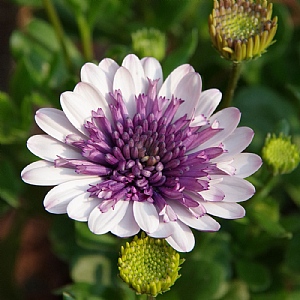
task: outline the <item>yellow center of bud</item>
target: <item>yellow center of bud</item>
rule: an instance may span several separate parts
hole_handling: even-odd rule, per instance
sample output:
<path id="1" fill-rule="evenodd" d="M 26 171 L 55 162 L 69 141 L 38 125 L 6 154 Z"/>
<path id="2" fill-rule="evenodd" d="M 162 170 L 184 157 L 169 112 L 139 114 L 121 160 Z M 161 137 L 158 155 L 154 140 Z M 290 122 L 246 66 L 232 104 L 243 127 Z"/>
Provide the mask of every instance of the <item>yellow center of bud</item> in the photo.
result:
<path id="1" fill-rule="evenodd" d="M 121 256 L 119 257 L 118 264 L 120 272 L 120 277 L 133 289 L 139 294 L 147 294 L 156 297 L 157 294 L 162 293 L 168 290 L 180 276 L 178 272 L 183 261 L 175 250 L 167 244 L 165 240 L 151 238 L 142 233 L 141 237 L 135 236 L 133 241 L 130 243 L 126 243 L 125 247 L 121 246 Z"/>
<path id="2" fill-rule="evenodd" d="M 271 21 L 272 11 L 272 4 L 267 2 L 266 0 L 219 0 L 221 1 L 214 0 L 214 8 L 209 18 L 210 33 L 214 47 L 221 53 L 224 58 L 237 62 L 250 59 L 257 56 L 260 56 L 272 42 L 277 28 L 277 16 Z"/>
<path id="3" fill-rule="evenodd" d="M 275 134 L 271 135 L 269 134 L 266 139 L 265 144 L 262 150 L 262 156 L 264 160 L 269 167 L 272 171 L 274 175 L 280 174 L 284 174 L 292 172 L 298 165 L 300 161 L 300 153 L 299 149 L 296 145 L 291 142 L 291 138 L 280 134 L 278 138 Z"/>

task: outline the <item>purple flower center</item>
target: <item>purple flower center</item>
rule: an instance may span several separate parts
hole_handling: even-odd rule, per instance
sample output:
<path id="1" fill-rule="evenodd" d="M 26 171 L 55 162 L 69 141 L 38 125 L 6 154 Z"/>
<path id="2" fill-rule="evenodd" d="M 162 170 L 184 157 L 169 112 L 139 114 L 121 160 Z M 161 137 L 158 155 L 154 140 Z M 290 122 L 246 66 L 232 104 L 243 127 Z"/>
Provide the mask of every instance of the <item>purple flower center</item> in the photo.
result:
<path id="1" fill-rule="evenodd" d="M 175 115 L 183 101 L 174 97 L 169 100 L 156 96 L 156 81 L 149 81 L 149 89 L 147 95 L 142 94 L 136 97 L 136 114 L 130 119 L 121 91 L 116 91 L 111 94 L 112 102 L 109 106 L 111 112 L 112 120 L 108 119 L 100 108 L 96 111 L 92 111 L 91 121 L 86 122 L 85 127 L 89 137 L 86 141 L 71 135 L 67 136 L 66 143 L 81 150 L 82 160 L 59 158 L 55 160 L 55 166 L 73 168 L 78 174 L 99 175 L 99 182 L 88 189 L 91 197 L 97 197 L 103 200 L 98 208 L 104 212 L 114 206 L 118 200 L 147 201 L 155 204 L 160 212 L 166 207 L 166 200 L 170 199 L 178 201 L 188 208 L 200 206 L 195 197 L 201 197 L 197 192 L 209 189 L 208 180 L 200 180 L 199 177 L 207 177 L 212 174 L 224 174 L 211 160 L 224 152 L 222 147 L 213 147 L 187 154 L 190 150 L 194 149 L 212 137 L 222 129 L 213 127 L 208 124 L 200 127 L 191 127 L 186 115 L 174 120 Z"/>

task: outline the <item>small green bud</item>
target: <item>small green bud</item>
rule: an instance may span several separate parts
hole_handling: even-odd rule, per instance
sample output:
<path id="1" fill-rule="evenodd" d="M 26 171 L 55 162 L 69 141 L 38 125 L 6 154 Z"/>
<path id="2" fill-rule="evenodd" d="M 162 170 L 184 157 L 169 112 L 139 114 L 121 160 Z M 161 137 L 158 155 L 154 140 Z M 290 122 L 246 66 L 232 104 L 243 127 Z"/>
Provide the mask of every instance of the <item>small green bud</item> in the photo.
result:
<path id="1" fill-rule="evenodd" d="M 281 134 L 277 138 L 275 134 L 268 134 L 266 139 L 265 144 L 262 150 L 262 156 L 265 163 L 269 166 L 272 171 L 274 175 L 291 173 L 298 165 L 300 161 L 300 153 L 299 149 L 296 145 L 291 142 L 291 137 Z"/>
<path id="2" fill-rule="evenodd" d="M 209 32 L 214 46 L 223 58 L 236 62 L 239 62 L 261 56 L 272 43 L 277 29 L 277 17 L 274 17 L 271 21 L 273 5 L 266 0 L 214 0 L 214 7 L 212 12 L 209 17 Z"/>
<path id="3" fill-rule="evenodd" d="M 169 290 L 170 288 L 180 276 L 178 273 L 184 260 L 180 258 L 179 254 L 172 247 L 168 245 L 164 239 L 156 239 L 149 237 L 142 233 L 141 237 L 135 236 L 131 243 L 126 243 L 126 247 L 121 247 L 121 253 L 118 262 L 118 266 L 122 280 L 126 283 L 139 294 L 146 294 L 155 297 L 160 294 Z"/>
<path id="4" fill-rule="evenodd" d="M 132 46 L 134 53 L 141 57 L 154 57 L 160 61 L 165 57 L 166 45 L 166 41 L 165 34 L 153 28 L 148 29 L 144 28 L 133 33 L 132 34 Z"/>

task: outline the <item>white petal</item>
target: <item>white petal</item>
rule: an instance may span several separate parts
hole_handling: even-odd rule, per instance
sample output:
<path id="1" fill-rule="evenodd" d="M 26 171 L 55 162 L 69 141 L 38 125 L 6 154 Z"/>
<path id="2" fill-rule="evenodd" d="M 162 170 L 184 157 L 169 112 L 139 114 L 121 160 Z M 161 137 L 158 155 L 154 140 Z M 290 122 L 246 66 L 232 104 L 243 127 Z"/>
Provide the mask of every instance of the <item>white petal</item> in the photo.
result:
<path id="1" fill-rule="evenodd" d="M 173 95 L 179 99 L 181 99 L 185 101 L 181 104 L 174 117 L 174 121 L 186 114 L 188 119 L 194 117 L 195 109 L 199 101 L 202 87 L 202 83 L 201 78 L 199 74 L 195 72 L 190 72 L 183 77 L 178 84 Z"/>
<path id="2" fill-rule="evenodd" d="M 58 156 L 66 158 L 75 159 L 83 159 L 80 153 L 70 146 L 66 145 L 47 135 L 36 135 L 29 138 L 27 142 L 27 146 L 30 151 L 35 155 L 39 157 L 48 161 L 53 161 L 58 158 Z"/>
<path id="3" fill-rule="evenodd" d="M 42 108 L 37 111 L 35 117 L 36 122 L 39 127 L 45 132 L 54 138 L 60 141 L 64 142 L 67 135 L 72 134 L 78 135 L 83 138 L 85 137 L 78 131 L 75 128 L 70 122 L 63 111 L 53 108 Z"/>
<path id="4" fill-rule="evenodd" d="M 158 213 L 154 205 L 153 204 L 146 201 L 141 202 L 137 201 L 135 201 L 133 205 L 133 209 L 134 217 L 141 229 L 148 233 L 152 233 L 157 230 L 159 223 L 159 218 Z"/>
<path id="5" fill-rule="evenodd" d="M 79 95 L 81 96 L 82 100 L 81 100 L 84 104 L 85 105 L 89 105 L 91 110 L 92 110 L 96 111 L 100 107 L 103 111 L 105 115 L 109 120 L 110 121 L 112 121 L 111 115 L 108 103 L 110 103 L 105 98 L 102 93 L 98 91 L 90 85 L 86 83 L 80 82 L 75 87 L 74 92 Z M 108 98 L 111 98 L 110 94 Z"/>
<path id="6" fill-rule="evenodd" d="M 108 103 L 112 102 L 111 101 L 111 97 L 109 93 L 113 91 L 113 78 L 109 78 L 102 69 L 98 66 L 92 63 L 87 63 L 82 67 L 81 72 L 81 79 L 82 81 L 90 84 L 98 90 L 105 98 Z"/>
<path id="7" fill-rule="evenodd" d="M 225 195 L 222 189 L 218 187 L 220 186 L 218 184 L 217 186 L 211 185 L 209 189 L 199 192 L 199 194 L 205 199 L 203 200 L 210 201 L 221 201 L 224 199 Z"/>
<path id="8" fill-rule="evenodd" d="M 115 206 L 104 213 L 100 211 L 99 207 L 94 208 L 94 209 L 91 213 L 88 220 L 88 225 L 91 231 L 96 234 L 103 234 L 108 232 L 112 230 L 123 218 L 126 212 L 127 208 L 129 204 L 129 201 L 125 201 L 121 200 L 117 202 Z"/>
<path id="9" fill-rule="evenodd" d="M 218 128 L 222 128 L 222 130 L 220 131 L 211 138 L 199 146 L 193 149 L 191 152 L 192 153 L 196 152 L 200 150 L 205 149 L 212 146 L 218 145 L 230 135 L 236 128 L 240 120 L 241 113 L 240 112 L 237 108 L 233 107 L 229 107 L 222 110 L 213 115 L 209 120 L 211 125 L 215 123 L 213 122 L 217 122 L 218 126 Z"/>
<path id="10" fill-rule="evenodd" d="M 249 182 L 248 181 L 241 178 L 230 176 L 224 176 L 222 177 L 223 181 L 217 184 L 217 188 L 221 189 L 224 192 L 225 196 L 223 200 L 223 202 L 239 202 L 244 201 L 248 199 L 254 195 L 255 191 L 255 189 L 253 185 Z M 220 176 L 216 176 L 212 175 L 212 178 L 218 177 Z"/>
<path id="11" fill-rule="evenodd" d="M 237 154 L 241 152 L 249 145 L 253 138 L 254 134 L 253 130 L 251 128 L 247 127 L 239 127 L 235 129 L 233 133 L 226 138 L 222 143 L 223 147 L 226 152 L 216 158 L 217 159 L 211 160 L 214 161 L 221 161 L 227 158 L 230 158 Z"/>
<path id="12" fill-rule="evenodd" d="M 260 167 L 262 164 L 262 160 L 258 155 L 251 153 L 240 153 L 234 157 L 233 162 L 230 164 L 236 169 L 235 174 L 236 177 L 245 178 L 251 175 L 257 171 Z"/>
<path id="13" fill-rule="evenodd" d="M 128 237 L 132 236 L 136 234 L 140 231 L 140 227 L 139 226 L 136 222 L 134 218 L 133 211 L 133 204 L 131 200 L 130 202 L 123 218 L 110 232 L 120 237 Z"/>
<path id="14" fill-rule="evenodd" d="M 159 91 L 162 85 L 163 81 L 163 77 L 162 68 L 158 60 L 152 57 L 146 57 L 141 60 L 142 65 L 144 69 L 145 75 L 146 77 L 152 80 L 156 80 L 159 79 L 158 83 L 157 84 L 157 90 Z"/>
<path id="15" fill-rule="evenodd" d="M 119 66 L 115 61 L 109 58 L 104 58 L 106 59 L 101 60 L 99 64 L 99 68 L 105 73 L 109 81 L 113 82 L 113 79 L 117 70 L 118 70 Z"/>
<path id="16" fill-rule="evenodd" d="M 215 216 L 227 219 L 234 219 L 241 218 L 245 216 L 245 211 L 243 207 L 237 203 L 219 202 L 201 202 L 201 203 L 205 208 L 208 211 L 206 212 Z"/>
<path id="17" fill-rule="evenodd" d="M 91 184 L 95 184 L 99 182 L 99 178 L 86 178 L 88 179 L 83 179 L 70 181 L 59 185 L 51 189 L 47 194 L 44 199 L 44 205 L 46 210 L 52 213 L 58 214 L 67 213 L 67 207 L 70 201 L 76 197 L 80 195 L 85 194 L 90 195 L 87 191 L 90 187 Z"/>
<path id="18" fill-rule="evenodd" d="M 215 231 L 219 230 L 220 227 L 219 223 L 209 216 L 208 215 L 204 215 L 198 218 L 194 217 L 188 209 L 179 204 L 174 201 L 168 201 L 168 202 L 174 210 L 180 220 L 187 225 L 198 230 L 205 231 Z"/>
<path id="19" fill-rule="evenodd" d="M 97 198 L 91 198 L 88 192 L 83 194 L 81 194 L 76 197 L 68 204 L 67 209 L 67 213 L 70 218 L 79 221 L 87 221 L 90 214 L 93 209 L 99 204 L 100 200 Z"/>
<path id="20" fill-rule="evenodd" d="M 91 120 L 92 112 L 97 110 L 98 108 L 102 108 L 106 114 L 108 110 L 108 105 L 106 101 L 102 95 L 98 92 L 90 85 L 86 83 L 80 82 L 75 88 L 75 92 L 65 92 L 61 94 L 60 102 L 64 112 L 74 127 L 84 134 L 88 134 L 84 126 L 85 122 Z"/>
<path id="21" fill-rule="evenodd" d="M 159 225 L 156 231 L 153 232 L 148 234 L 150 236 L 156 238 L 164 238 L 169 237 L 172 233 L 173 235 L 174 230 L 174 226 L 172 224 L 176 222 L 171 221 L 166 223 L 162 221 L 160 221 Z"/>
<path id="22" fill-rule="evenodd" d="M 114 91 L 120 89 L 130 117 L 132 118 L 134 115 L 136 111 L 135 99 L 136 93 L 135 85 L 132 77 L 130 73 L 126 68 L 122 67 L 120 67 L 117 71 L 114 78 L 113 85 L 113 89 Z"/>
<path id="23" fill-rule="evenodd" d="M 187 74 L 194 71 L 193 67 L 187 64 L 184 64 L 174 69 L 166 79 L 163 84 L 158 94 L 158 97 L 166 97 L 167 99 L 171 99 L 173 94 L 174 94 L 176 88 L 181 79 Z"/>
<path id="24" fill-rule="evenodd" d="M 189 252 L 193 249 L 195 244 L 195 240 L 194 236 L 192 232 L 188 226 L 179 221 L 175 222 L 171 222 L 174 227 L 174 233 L 170 236 L 166 238 L 166 240 L 176 251 L 183 252 Z"/>
<path id="25" fill-rule="evenodd" d="M 147 81 L 144 70 L 142 66 L 141 62 L 137 56 L 133 54 L 128 54 L 124 59 L 122 63 L 122 66 L 126 68 L 131 74 L 135 87 L 136 95 L 138 95 L 147 92 L 148 81 Z"/>
<path id="26" fill-rule="evenodd" d="M 51 186 L 59 184 L 65 182 L 82 178 L 95 178 L 95 176 L 91 176 L 79 174 L 76 173 L 74 169 L 64 168 L 55 168 L 52 162 L 49 162 L 41 160 L 36 162 L 32 163 L 24 168 L 21 174 L 23 181 L 30 184 L 34 185 L 47 186 Z"/>
<path id="27" fill-rule="evenodd" d="M 215 89 L 211 89 L 203 91 L 202 92 L 200 96 L 200 99 L 196 107 L 194 120 L 191 122 L 191 126 L 197 126 L 199 122 L 201 123 L 204 115 L 205 118 L 209 118 L 214 111 L 217 107 L 220 102 L 222 97 L 222 93 L 219 90 Z"/>

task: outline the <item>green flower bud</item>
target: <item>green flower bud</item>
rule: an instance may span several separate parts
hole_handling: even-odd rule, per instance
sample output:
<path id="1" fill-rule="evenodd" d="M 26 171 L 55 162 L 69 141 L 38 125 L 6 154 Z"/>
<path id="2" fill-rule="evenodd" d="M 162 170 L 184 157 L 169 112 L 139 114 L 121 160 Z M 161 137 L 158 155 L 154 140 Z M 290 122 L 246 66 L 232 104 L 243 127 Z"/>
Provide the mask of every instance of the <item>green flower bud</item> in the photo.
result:
<path id="1" fill-rule="evenodd" d="M 132 45 L 134 53 L 141 57 L 154 57 L 160 61 L 165 57 L 166 45 L 166 41 L 165 34 L 153 28 L 148 29 L 144 28 L 133 33 L 132 34 Z"/>
<path id="2" fill-rule="evenodd" d="M 284 134 L 280 134 L 277 138 L 275 134 L 268 134 L 266 139 L 265 144 L 262 150 L 262 156 L 265 163 L 269 166 L 272 171 L 274 175 L 280 174 L 284 174 L 292 172 L 298 165 L 300 161 L 300 153 L 299 149 L 296 145 L 291 142 L 291 137 L 285 136 Z"/>
<path id="3" fill-rule="evenodd" d="M 149 237 L 142 233 L 141 237 L 135 236 L 132 242 L 127 242 L 125 247 L 121 246 L 121 253 L 118 262 L 118 266 L 122 280 L 126 283 L 139 294 L 146 294 L 155 297 L 159 294 L 169 290 L 170 288 L 180 276 L 178 273 L 183 262 L 178 253 L 163 239 L 156 239 Z"/>
<path id="4" fill-rule="evenodd" d="M 271 21 L 273 5 L 266 0 L 214 0 L 214 7 L 212 12 L 209 17 L 209 31 L 214 46 L 223 57 L 232 61 L 239 62 L 261 56 L 272 43 L 277 29 L 277 17 L 274 17 Z"/>

